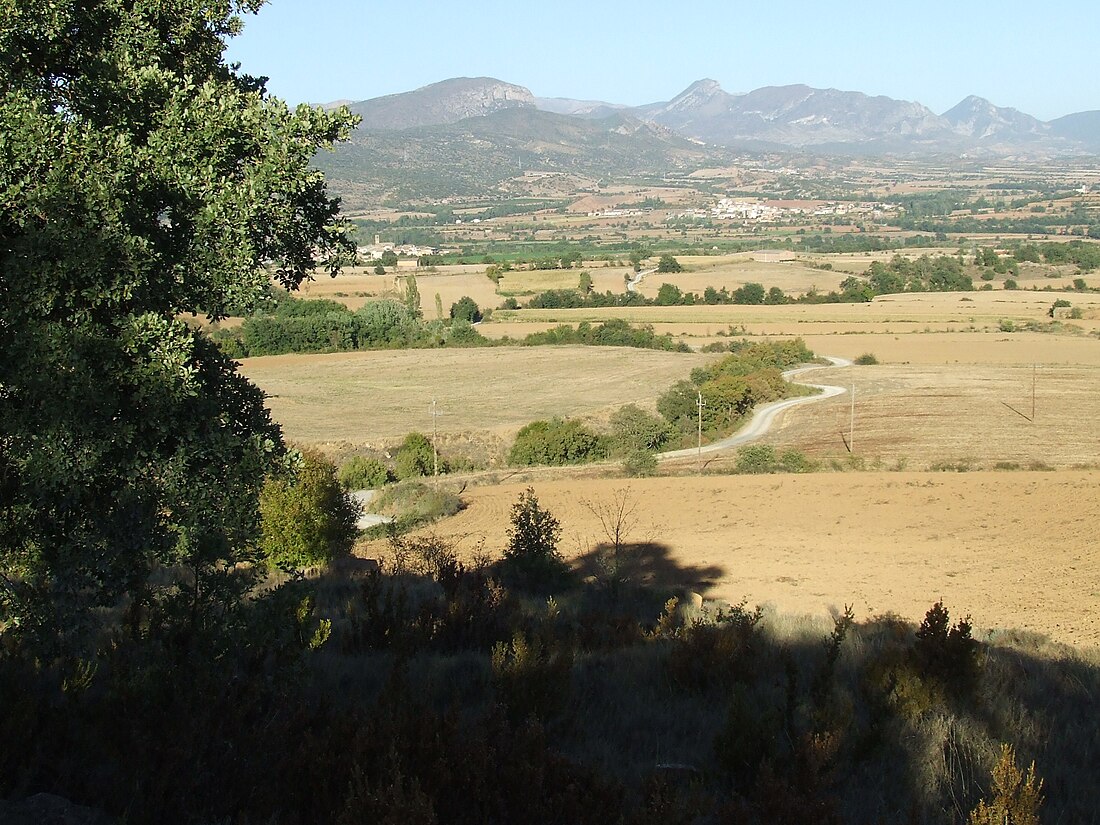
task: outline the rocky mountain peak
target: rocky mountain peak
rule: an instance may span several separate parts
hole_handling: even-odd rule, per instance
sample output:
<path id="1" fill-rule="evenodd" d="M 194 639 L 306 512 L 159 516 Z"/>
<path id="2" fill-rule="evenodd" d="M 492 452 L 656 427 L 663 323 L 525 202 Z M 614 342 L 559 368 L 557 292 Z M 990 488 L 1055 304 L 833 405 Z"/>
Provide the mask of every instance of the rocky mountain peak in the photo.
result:
<path id="1" fill-rule="evenodd" d="M 453 123 L 472 117 L 484 116 L 508 108 L 535 108 L 535 98 L 527 88 L 487 77 L 472 78 L 455 78 L 428 85 L 410 92 L 382 97 L 354 104 L 349 108 L 363 117 L 363 127 L 376 129 L 400 129 Z"/>

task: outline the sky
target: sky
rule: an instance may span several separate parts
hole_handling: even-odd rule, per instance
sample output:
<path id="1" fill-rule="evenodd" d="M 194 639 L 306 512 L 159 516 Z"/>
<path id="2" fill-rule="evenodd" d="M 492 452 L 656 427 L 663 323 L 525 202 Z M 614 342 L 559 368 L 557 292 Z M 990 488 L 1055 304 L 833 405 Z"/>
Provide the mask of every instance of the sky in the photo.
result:
<path id="1" fill-rule="evenodd" d="M 697 79 L 711 77 L 730 93 L 746 92 L 763 86 L 802 83 L 920 102 L 941 114 L 971 93 L 1045 120 L 1100 107 L 1096 57 L 1100 20 L 1090 0 L 1039 1 L 923 0 L 919 3 L 807 0 L 679 0 L 620 2 L 567 0 L 533 3 L 515 0 L 356 2 L 352 0 L 272 0 L 255 15 L 246 15 L 244 33 L 230 42 L 226 57 L 250 74 L 269 77 L 269 91 L 291 104 L 365 99 L 408 91 L 449 78 L 486 76 L 527 87 L 537 96 L 598 100 L 631 105 L 669 100 Z"/>

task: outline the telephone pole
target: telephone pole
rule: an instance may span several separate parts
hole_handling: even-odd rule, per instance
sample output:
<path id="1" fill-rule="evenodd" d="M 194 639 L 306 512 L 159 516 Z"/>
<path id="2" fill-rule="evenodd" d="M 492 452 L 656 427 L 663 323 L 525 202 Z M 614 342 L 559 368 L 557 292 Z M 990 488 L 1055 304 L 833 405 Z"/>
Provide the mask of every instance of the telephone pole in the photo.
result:
<path id="1" fill-rule="evenodd" d="M 854 426 L 855 404 L 855 384 L 853 381 L 851 392 L 850 426 L 849 441 L 849 452 L 854 454 Z"/>
<path id="2" fill-rule="evenodd" d="M 697 460 L 698 471 L 701 475 L 702 468 L 701 449 L 702 423 L 702 413 L 706 403 L 703 399 L 700 390 L 697 394 L 698 422 Z"/>
<path id="3" fill-rule="evenodd" d="M 431 412 L 433 423 L 433 434 L 432 438 L 433 458 L 433 477 L 438 477 L 439 471 L 437 437 L 437 418 L 439 414 L 437 408 L 437 400 L 433 397 L 431 404 Z"/>

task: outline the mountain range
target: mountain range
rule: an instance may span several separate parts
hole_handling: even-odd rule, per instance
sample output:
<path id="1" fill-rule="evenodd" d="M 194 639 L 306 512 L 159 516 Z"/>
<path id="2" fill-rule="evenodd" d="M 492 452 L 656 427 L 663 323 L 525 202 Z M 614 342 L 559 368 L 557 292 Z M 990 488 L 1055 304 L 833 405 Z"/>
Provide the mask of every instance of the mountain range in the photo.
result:
<path id="1" fill-rule="evenodd" d="M 339 101 L 363 118 L 349 141 L 316 159 L 350 210 L 373 205 L 501 195 L 563 196 L 611 177 L 686 174 L 703 167 L 728 165 L 744 152 L 779 152 L 809 155 L 892 155 L 1041 160 L 1058 156 L 1100 154 L 1100 111 L 1082 112 L 1047 122 L 971 95 L 941 115 L 917 103 L 802 85 L 766 87 L 744 94 L 729 94 L 714 80 L 699 80 L 669 101 L 633 107 L 599 101 L 536 97 L 526 88 L 490 78 L 455 78 L 404 93 L 355 102 Z"/>
<path id="2" fill-rule="evenodd" d="M 894 153 L 915 154 L 1044 155 L 1100 152 L 1100 111 L 1076 113 L 1047 123 L 1011 108 L 1001 107 L 972 95 L 941 115 L 918 103 L 833 89 L 818 89 L 803 85 L 771 86 L 740 94 L 727 93 L 714 79 L 698 80 L 671 100 L 635 107 L 595 101 L 535 97 L 527 88 L 489 78 L 453 78 L 409 92 L 353 103 L 350 108 L 363 117 L 363 129 L 396 130 L 451 124 L 509 109 L 525 111 L 532 119 L 538 111 L 584 120 L 631 119 L 666 128 L 683 138 L 711 145 L 735 148 L 810 149 L 842 154 Z"/>

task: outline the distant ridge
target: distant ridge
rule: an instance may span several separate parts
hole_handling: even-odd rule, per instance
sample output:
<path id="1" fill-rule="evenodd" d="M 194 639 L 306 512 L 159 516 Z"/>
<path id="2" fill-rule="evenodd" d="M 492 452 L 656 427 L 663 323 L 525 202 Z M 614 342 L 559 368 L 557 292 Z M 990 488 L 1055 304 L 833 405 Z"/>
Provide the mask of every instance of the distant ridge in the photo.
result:
<path id="1" fill-rule="evenodd" d="M 1100 152 L 1100 110 L 1093 110 L 1068 115 L 1049 122 L 1052 133 L 1067 140 L 1078 142 L 1094 152 Z"/>
<path id="2" fill-rule="evenodd" d="M 1100 111 L 1080 112 L 1046 123 L 1014 109 L 1001 107 L 971 95 L 940 116 L 919 103 L 848 91 L 793 85 L 765 87 L 741 94 L 727 93 L 716 80 L 707 78 L 694 82 L 671 100 L 632 108 L 602 101 L 535 97 L 528 89 L 492 78 L 453 78 L 408 92 L 349 104 L 364 119 L 348 141 L 315 160 L 351 204 L 429 200 L 533 190 L 546 197 L 594 186 L 607 177 L 665 174 L 733 163 L 744 152 L 799 152 L 839 156 L 874 155 L 1021 158 L 1040 161 L 1058 156 L 1100 155 Z"/>
<path id="3" fill-rule="evenodd" d="M 969 96 L 941 115 L 916 102 L 835 89 L 820 89 L 800 84 L 764 87 L 745 93 L 728 93 L 712 78 L 695 81 L 669 101 L 633 107 L 597 100 L 535 97 L 528 89 L 490 77 L 448 79 L 412 91 L 349 104 L 351 109 L 363 117 L 362 129 L 395 131 L 452 124 L 510 109 L 526 112 L 533 120 L 537 111 L 578 119 L 600 120 L 621 114 L 664 127 L 684 138 L 714 146 L 803 150 L 817 148 L 831 153 L 984 154 L 993 156 L 1026 153 L 1036 157 L 1100 151 L 1100 112 L 1075 113 L 1047 124 L 1013 108 L 999 107 L 978 96 Z"/>
<path id="4" fill-rule="evenodd" d="M 432 84 L 410 92 L 396 94 L 350 104 L 351 111 L 362 116 L 362 128 L 373 129 L 397 130 L 453 123 L 472 117 L 484 116 L 507 108 L 523 108 L 535 110 L 534 97 L 526 88 L 491 78 L 455 78 Z"/>

